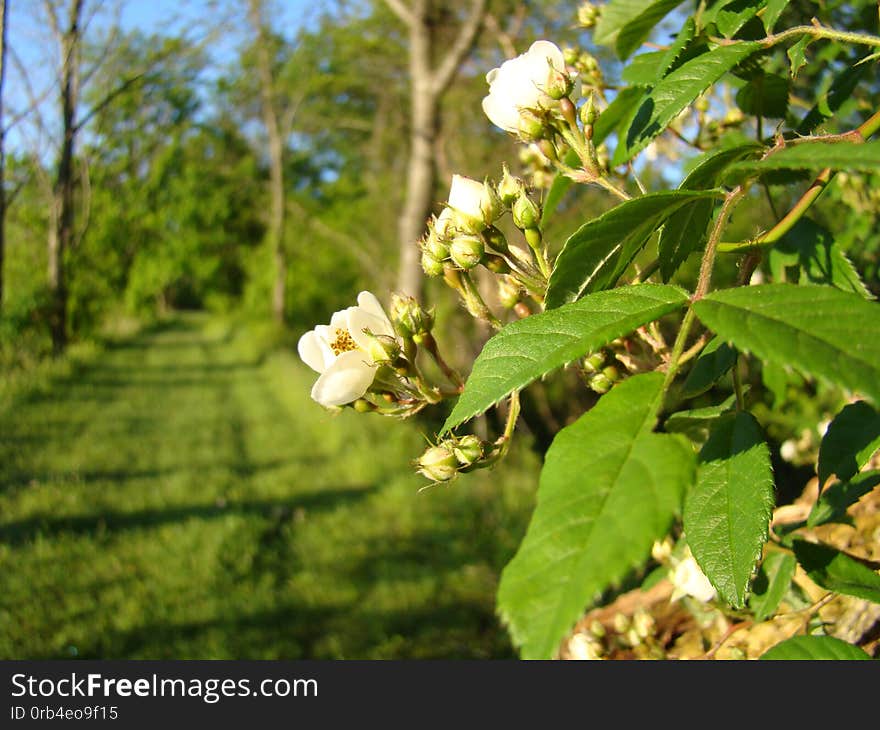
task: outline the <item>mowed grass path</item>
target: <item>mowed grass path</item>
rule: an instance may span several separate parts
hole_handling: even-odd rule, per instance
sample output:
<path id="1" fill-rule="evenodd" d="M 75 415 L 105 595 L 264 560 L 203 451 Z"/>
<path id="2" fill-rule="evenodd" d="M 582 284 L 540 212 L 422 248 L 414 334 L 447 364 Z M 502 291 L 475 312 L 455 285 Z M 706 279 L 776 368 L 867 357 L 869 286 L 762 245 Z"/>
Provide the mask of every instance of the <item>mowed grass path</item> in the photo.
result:
<path id="1" fill-rule="evenodd" d="M 515 463 L 419 494 L 423 482 L 408 465 L 425 444 L 415 424 L 346 412 L 333 418 L 307 398 L 313 376 L 290 354 L 261 358 L 247 334 L 194 315 L 107 348 L 38 386 L 22 388 L 0 404 L 0 658 L 374 658 L 511 656 L 508 638 L 493 613 L 497 576 L 521 539 L 531 505 L 535 467 L 525 454 Z"/>

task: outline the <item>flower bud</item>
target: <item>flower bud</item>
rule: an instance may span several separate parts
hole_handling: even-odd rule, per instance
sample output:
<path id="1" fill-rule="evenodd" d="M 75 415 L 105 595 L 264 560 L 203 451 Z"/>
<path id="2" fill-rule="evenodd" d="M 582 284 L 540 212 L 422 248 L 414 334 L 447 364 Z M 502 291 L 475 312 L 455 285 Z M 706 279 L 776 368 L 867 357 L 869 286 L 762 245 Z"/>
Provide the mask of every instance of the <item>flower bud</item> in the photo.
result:
<path id="1" fill-rule="evenodd" d="M 375 405 L 363 398 L 360 398 L 353 402 L 352 405 L 355 411 L 359 413 L 366 413 L 374 411 L 378 408 Z"/>
<path id="2" fill-rule="evenodd" d="M 442 261 L 436 259 L 428 251 L 423 251 L 421 259 L 421 262 L 423 270 L 427 276 L 434 277 L 443 275 L 444 271 L 444 266 Z"/>
<path id="3" fill-rule="evenodd" d="M 511 276 L 501 276 L 498 282 L 498 296 L 500 304 L 507 309 L 511 309 L 519 302 L 520 296 L 520 286 Z"/>
<path id="4" fill-rule="evenodd" d="M 479 236 L 473 235 L 462 235 L 455 238 L 450 245 L 450 258 L 455 265 L 464 270 L 468 270 L 479 264 L 483 258 L 485 251 L 484 245 L 482 240 Z"/>
<path id="5" fill-rule="evenodd" d="M 518 133 L 521 140 L 525 142 L 532 142 L 543 138 L 546 132 L 544 120 L 538 115 L 527 109 L 523 109 L 520 114 L 518 125 Z"/>
<path id="6" fill-rule="evenodd" d="M 483 213 L 483 220 L 486 225 L 490 225 L 499 218 L 500 218 L 504 211 L 504 207 L 501 199 L 497 192 L 495 187 L 486 180 L 484 183 L 484 195 L 481 202 L 481 210 Z"/>
<path id="7" fill-rule="evenodd" d="M 505 206 L 511 206 L 517 199 L 524 189 L 524 185 L 523 180 L 515 176 L 511 175 L 506 165 L 503 165 L 503 170 L 502 177 L 497 187 L 497 192 L 500 199 Z"/>
<path id="8" fill-rule="evenodd" d="M 616 382 L 620 380 L 620 375 L 618 369 L 614 365 L 610 365 L 602 369 L 602 374 L 606 377 L 612 382 Z"/>
<path id="9" fill-rule="evenodd" d="M 578 24 L 583 28 L 590 28 L 594 27 L 601 11 L 591 2 L 585 2 L 578 8 L 577 15 Z"/>
<path id="10" fill-rule="evenodd" d="M 435 446 L 427 449 L 418 460 L 418 472 L 435 482 L 444 482 L 452 479 L 458 474 L 459 463 L 452 450 L 443 446 Z"/>
<path id="11" fill-rule="evenodd" d="M 600 351 L 591 354 L 585 358 L 583 368 L 584 372 L 588 374 L 595 374 L 604 365 L 605 359 L 604 354 Z"/>
<path id="12" fill-rule="evenodd" d="M 374 335 L 367 329 L 363 330 L 366 341 L 366 351 L 374 362 L 390 362 L 396 359 L 399 355 L 401 350 L 400 344 L 396 338 L 388 335 Z"/>
<path id="13" fill-rule="evenodd" d="M 513 205 L 512 212 L 513 221 L 516 226 L 522 230 L 536 228 L 538 227 L 540 220 L 540 211 L 538 206 L 522 191 Z"/>
<path id="14" fill-rule="evenodd" d="M 558 70 L 548 61 L 549 70 L 545 87 L 546 94 L 552 99 L 559 100 L 566 98 L 572 90 L 573 86 L 573 81 L 567 72 Z"/>
<path id="15" fill-rule="evenodd" d="M 396 330 L 404 337 L 422 336 L 430 332 L 433 327 L 434 321 L 433 311 L 425 311 L 413 297 L 400 295 L 395 293 L 392 297 L 390 312 L 390 318 Z"/>
<path id="16" fill-rule="evenodd" d="M 613 382 L 607 376 L 602 373 L 596 373 L 589 379 L 588 384 L 593 391 L 601 395 L 608 392 L 613 386 Z"/>
<path id="17" fill-rule="evenodd" d="M 564 61 L 567 66 L 573 66 L 576 64 L 580 54 L 579 50 L 570 46 L 568 46 L 563 49 L 563 57 Z"/>
<path id="18" fill-rule="evenodd" d="M 580 120 L 585 127 L 593 126 L 598 116 L 598 112 L 596 109 L 594 96 L 591 92 L 585 104 L 582 105 L 579 111 Z"/>
<path id="19" fill-rule="evenodd" d="M 461 466 L 467 467 L 472 465 L 481 459 L 484 454 L 482 441 L 477 437 L 473 435 L 466 435 L 451 442 L 452 449 L 453 453 Z"/>
<path id="20" fill-rule="evenodd" d="M 442 261 L 449 257 L 449 245 L 448 240 L 444 239 L 433 227 L 430 227 L 428 233 L 422 242 L 421 249 L 430 254 L 430 256 L 438 261 Z"/>

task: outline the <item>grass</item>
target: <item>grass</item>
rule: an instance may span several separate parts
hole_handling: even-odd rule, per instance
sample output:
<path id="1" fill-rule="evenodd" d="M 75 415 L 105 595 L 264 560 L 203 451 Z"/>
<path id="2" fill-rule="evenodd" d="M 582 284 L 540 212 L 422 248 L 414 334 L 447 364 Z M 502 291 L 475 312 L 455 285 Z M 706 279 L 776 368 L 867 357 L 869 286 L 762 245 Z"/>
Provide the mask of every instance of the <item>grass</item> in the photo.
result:
<path id="1" fill-rule="evenodd" d="M 467 476 L 447 487 L 417 493 L 423 483 L 408 464 L 425 446 L 417 424 L 346 412 L 332 417 L 307 398 L 313 375 L 288 353 L 262 357 L 252 335 L 195 315 L 96 349 L 0 388 L 0 658 L 480 658 L 513 656 L 509 641 L 493 612 L 497 577 L 522 537 L 532 502 L 537 465 L 524 451 L 496 470 Z"/>

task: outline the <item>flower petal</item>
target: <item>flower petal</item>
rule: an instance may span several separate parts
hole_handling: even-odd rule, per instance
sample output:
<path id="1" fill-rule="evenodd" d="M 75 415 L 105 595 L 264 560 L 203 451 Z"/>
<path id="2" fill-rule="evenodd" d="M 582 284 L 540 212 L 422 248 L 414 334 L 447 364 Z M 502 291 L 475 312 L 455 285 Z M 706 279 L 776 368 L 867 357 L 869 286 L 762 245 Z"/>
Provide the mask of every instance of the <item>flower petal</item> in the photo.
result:
<path id="1" fill-rule="evenodd" d="M 376 372 L 375 366 L 367 361 L 365 353 L 357 351 L 348 351 L 338 356 L 333 363 L 316 381 L 311 392 L 311 397 L 325 407 L 341 406 L 352 402 L 363 396 L 367 391 L 372 383 Z"/>
<path id="2" fill-rule="evenodd" d="M 322 373 L 325 369 L 327 365 L 327 355 L 329 354 L 332 361 L 332 355 L 324 339 L 320 336 L 316 330 L 312 330 L 307 332 L 299 339 L 297 349 L 299 355 L 303 362 L 318 373 Z"/>
<path id="3" fill-rule="evenodd" d="M 370 314 L 384 321 L 385 325 L 385 329 L 380 332 L 373 330 L 374 334 L 385 334 L 394 335 L 393 328 L 379 300 L 370 291 L 363 291 L 359 293 L 357 300 L 359 306 L 362 310 L 366 310 Z"/>
<path id="4" fill-rule="evenodd" d="M 371 352 L 370 340 L 368 336 L 364 334 L 364 330 L 369 330 L 372 335 L 384 335 L 394 337 L 394 331 L 390 323 L 385 316 L 379 317 L 359 307 L 351 307 L 348 316 L 349 332 L 355 344 L 361 349 L 367 352 Z"/>

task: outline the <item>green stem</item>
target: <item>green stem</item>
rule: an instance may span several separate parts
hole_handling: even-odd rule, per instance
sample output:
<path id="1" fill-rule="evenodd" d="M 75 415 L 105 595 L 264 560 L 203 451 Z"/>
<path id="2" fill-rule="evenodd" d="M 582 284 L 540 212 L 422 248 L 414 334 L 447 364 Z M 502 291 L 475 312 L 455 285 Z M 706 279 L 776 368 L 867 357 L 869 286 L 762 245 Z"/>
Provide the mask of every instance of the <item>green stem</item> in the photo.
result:
<path id="1" fill-rule="evenodd" d="M 791 38 L 809 35 L 815 38 L 819 38 L 876 47 L 880 47 L 880 37 L 873 36 L 865 34 L 840 31 L 816 25 L 797 26 L 776 34 L 771 34 L 761 41 L 762 45 L 770 47 Z"/>
<path id="2" fill-rule="evenodd" d="M 791 230 L 811 206 L 830 182 L 835 174 L 830 168 L 826 168 L 816 177 L 810 186 L 788 213 L 774 226 L 770 230 L 753 240 L 733 243 L 721 243 L 718 250 L 725 253 L 736 253 L 773 245 Z M 864 140 L 880 130 L 880 111 L 877 111 L 867 120 L 854 131 Z"/>

